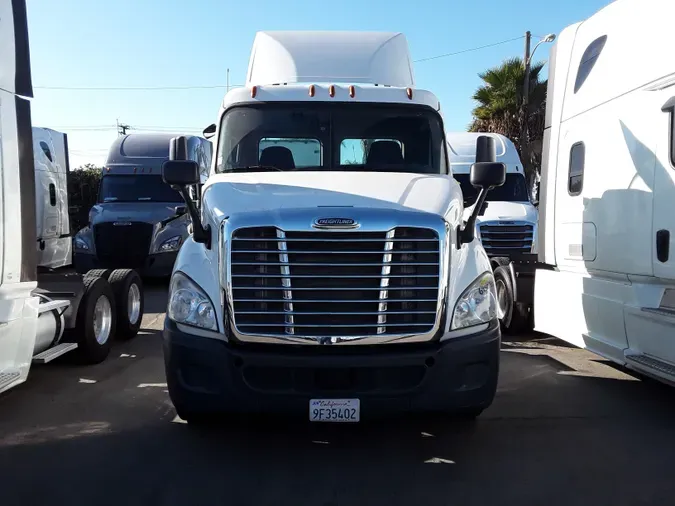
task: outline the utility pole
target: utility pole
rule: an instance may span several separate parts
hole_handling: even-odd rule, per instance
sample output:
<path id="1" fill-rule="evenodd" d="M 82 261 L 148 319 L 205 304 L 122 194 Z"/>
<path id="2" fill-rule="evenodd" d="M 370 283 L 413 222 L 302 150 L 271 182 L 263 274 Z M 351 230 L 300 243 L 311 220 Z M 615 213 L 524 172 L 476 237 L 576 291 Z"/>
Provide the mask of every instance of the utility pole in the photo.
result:
<path id="1" fill-rule="evenodd" d="M 121 124 L 118 119 L 116 120 L 118 136 L 122 136 L 127 134 L 127 130 L 131 129 L 131 126 L 127 124 Z"/>
<path id="2" fill-rule="evenodd" d="M 522 108 L 521 117 L 521 133 L 520 137 L 521 155 L 525 170 L 529 169 L 530 165 L 529 134 L 529 103 L 531 56 L 530 50 L 531 40 L 531 31 L 525 33 L 524 75 Z"/>

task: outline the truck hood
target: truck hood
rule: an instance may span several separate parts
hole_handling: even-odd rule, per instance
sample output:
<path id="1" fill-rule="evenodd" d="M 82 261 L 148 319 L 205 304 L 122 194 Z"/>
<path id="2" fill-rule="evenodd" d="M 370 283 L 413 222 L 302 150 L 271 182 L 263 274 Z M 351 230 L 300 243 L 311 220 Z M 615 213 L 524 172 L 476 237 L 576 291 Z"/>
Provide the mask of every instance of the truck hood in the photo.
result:
<path id="1" fill-rule="evenodd" d="M 503 221 L 510 220 L 525 221 L 535 223 L 537 222 L 538 210 L 530 203 L 496 201 L 498 202 L 488 202 L 488 206 L 483 215 L 477 218 L 477 223 L 488 221 Z M 473 206 L 464 210 L 464 219 L 468 218 L 473 208 Z"/>
<path id="2" fill-rule="evenodd" d="M 111 202 L 94 205 L 89 213 L 89 223 L 92 225 L 99 223 L 120 221 L 141 222 L 154 224 L 170 217 L 175 216 L 175 210 L 177 206 L 184 206 L 184 203 L 131 202 Z"/>
<path id="3" fill-rule="evenodd" d="M 364 172 L 309 172 L 286 172 L 221 174 L 210 176 L 204 188 L 205 209 L 213 209 L 217 220 L 233 212 L 275 210 L 282 208 L 337 207 L 394 208 L 401 210 L 414 210 L 446 216 L 451 208 L 461 204 L 461 191 L 458 184 L 450 176 L 404 173 Z"/>

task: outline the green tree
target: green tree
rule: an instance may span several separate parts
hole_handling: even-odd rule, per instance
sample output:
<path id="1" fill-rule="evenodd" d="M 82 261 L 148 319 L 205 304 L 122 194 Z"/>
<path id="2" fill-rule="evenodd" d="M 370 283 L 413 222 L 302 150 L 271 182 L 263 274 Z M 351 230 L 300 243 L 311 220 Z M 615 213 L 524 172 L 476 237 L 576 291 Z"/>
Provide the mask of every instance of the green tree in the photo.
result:
<path id="1" fill-rule="evenodd" d="M 478 104 L 472 112 L 473 119 L 468 131 L 501 133 L 513 141 L 520 155 L 522 146 L 520 137 L 521 127 L 525 118 L 523 112 L 523 83 L 526 75 L 522 58 L 511 58 L 499 65 L 479 74 L 483 83 L 476 91 L 472 97 Z M 539 170 L 541 163 L 541 149 L 543 134 L 546 101 L 547 81 L 539 79 L 544 63 L 536 63 L 531 66 L 530 79 L 529 113 L 527 118 L 529 129 L 529 138 L 523 141 L 529 143 L 531 156 L 529 161 L 521 159 L 529 179 L 535 170 Z"/>
<path id="2" fill-rule="evenodd" d="M 96 203 L 96 199 L 103 168 L 90 163 L 88 163 L 69 172 L 68 185 L 69 205 L 71 228 L 71 232 L 74 233 L 87 225 L 88 215 L 90 209 Z"/>

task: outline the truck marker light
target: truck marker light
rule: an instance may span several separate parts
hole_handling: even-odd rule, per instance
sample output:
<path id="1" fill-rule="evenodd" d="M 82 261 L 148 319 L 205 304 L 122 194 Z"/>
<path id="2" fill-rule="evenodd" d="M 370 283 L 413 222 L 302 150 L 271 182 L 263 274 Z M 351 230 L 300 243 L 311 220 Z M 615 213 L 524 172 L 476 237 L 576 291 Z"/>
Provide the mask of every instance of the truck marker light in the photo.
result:
<path id="1" fill-rule="evenodd" d="M 315 95 L 315 85 L 310 85 L 309 88 L 309 95 L 310 97 L 314 97 Z"/>
<path id="2" fill-rule="evenodd" d="M 254 98 L 256 97 L 257 91 L 257 86 L 252 86 L 251 91 L 251 97 Z"/>
<path id="3" fill-rule="evenodd" d="M 349 96 L 352 98 L 356 97 L 355 96 L 355 87 L 352 85 L 350 85 L 349 88 Z"/>
<path id="4" fill-rule="evenodd" d="M 406 90 L 406 95 L 407 93 L 408 98 L 412 100 L 413 95 L 413 91 L 412 88 L 408 87 Z"/>
<path id="5" fill-rule="evenodd" d="M 335 87 L 334 85 L 330 85 L 329 88 L 329 95 L 330 97 L 334 97 L 335 95 Z"/>

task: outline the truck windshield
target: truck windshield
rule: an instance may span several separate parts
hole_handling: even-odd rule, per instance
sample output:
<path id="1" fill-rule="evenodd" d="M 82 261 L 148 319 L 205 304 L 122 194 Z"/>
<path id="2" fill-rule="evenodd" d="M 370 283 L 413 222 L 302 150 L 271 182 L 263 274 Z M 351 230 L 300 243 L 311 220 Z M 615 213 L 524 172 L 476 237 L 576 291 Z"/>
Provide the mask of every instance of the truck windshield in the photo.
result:
<path id="1" fill-rule="evenodd" d="M 216 172 L 275 170 L 316 170 L 410 172 L 416 173 L 447 174 L 446 154 L 440 117 L 432 108 L 416 105 L 382 104 L 303 103 L 264 104 L 234 107 L 223 116 L 218 145 Z"/>
<path id="2" fill-rule="evenodd" d="M 518 173 L 514 173 L 506 175 L 506 180 L 503 186 L 494 188 L 488 192 L 486 201 L 494 202 L 500 201 L 515 202 L 529 202 L 528 192 L 525 179 L 523 175 Z M 470 206 L 474 204 L 478 195 L 478 190 L 470 184 L 470 174 L 453 174 L 453 176 L 460 185 L 464 198 L 465 205 Z"/>
<path id="3" fill-rule="evenodd" d="M 100 185 L 98 203 L 113 202 L 141 202 L 145 201 L 178 203 L 183 201 L 179 193 L 163 182 L 161 175 L 107 175 L 102 178 Z"/>

